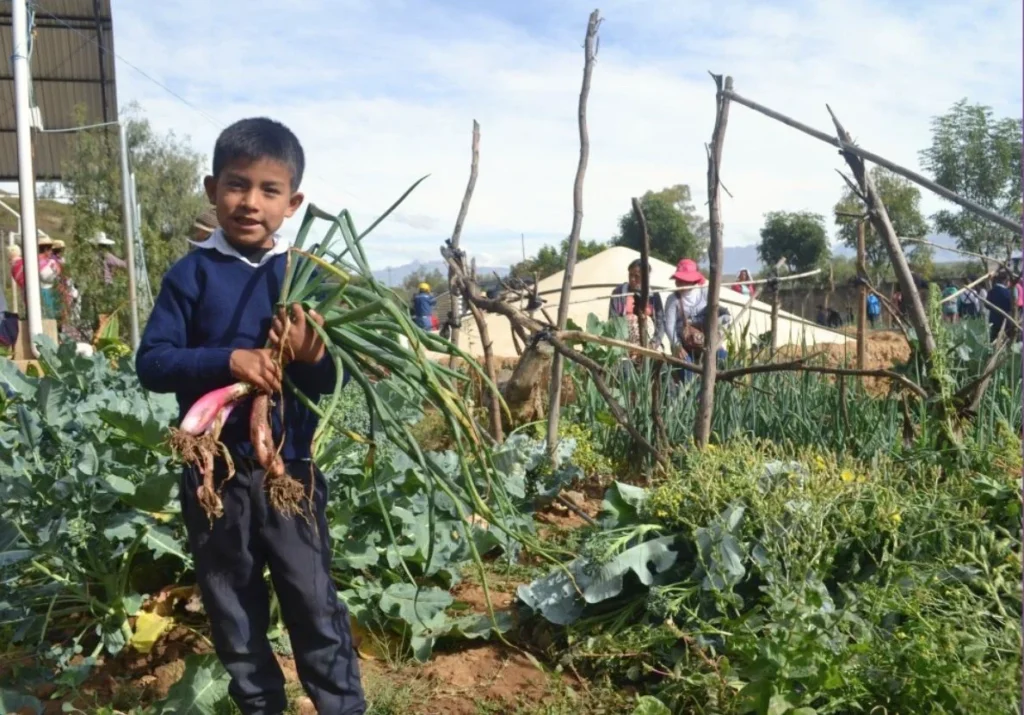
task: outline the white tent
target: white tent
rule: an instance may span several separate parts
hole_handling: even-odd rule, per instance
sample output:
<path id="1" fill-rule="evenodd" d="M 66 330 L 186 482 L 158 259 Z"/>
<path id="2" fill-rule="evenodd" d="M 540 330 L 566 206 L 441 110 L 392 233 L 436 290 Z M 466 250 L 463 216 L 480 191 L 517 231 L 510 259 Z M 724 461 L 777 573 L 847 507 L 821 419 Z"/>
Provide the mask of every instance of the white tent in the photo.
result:
<path id="1" fill-rule="evenodd" d="M 588 316 L 592 313 L 602 320 L 607 319 L 610 296 L 614 286 L 625 281 L 629 264 L 640 257 L 639 252 L 623 247 L 613 247 L 576 264 L 573 281 L 574 288 L 571 294 L 568 318 L 580 326 L 586 328 Z M 720 303 L 729 310 L 733 320 L 730 330 L 733 340 L 739 340 L 745 333 L 748 343 L 770 331 L 770 305 L 757 300 L 751 301 L 747 297 L 727 287 L 720 290 Z M 826 329 L 785 311 L 779 311 L 778 342 L 780 346 L 790 344 L 843 344 L 856 342 L 841 333 Z M 497 314 L 485 314 L 495 357 L 516 357 L 516 352 L 508 319 Z M 543 308 L 554 321 L 557 316 L 564 271 L 540 280 L 537 291 L 545 302 Z M 475 321 L 467 315 L 463 318 L 459 338 L 460 348 L 472 355 L 481 356 L 482 348 Z M 650 278 L 652 286 L 670 287 L 675 267 L 652 257 Z M 526 310 L 526 300 L 518 304 L 519 309 Z M 663 301 L 669 297 L 670 290 L 662 293 Z M 538 310 L 534 315 L 543 321 L 543 314 Z"/>

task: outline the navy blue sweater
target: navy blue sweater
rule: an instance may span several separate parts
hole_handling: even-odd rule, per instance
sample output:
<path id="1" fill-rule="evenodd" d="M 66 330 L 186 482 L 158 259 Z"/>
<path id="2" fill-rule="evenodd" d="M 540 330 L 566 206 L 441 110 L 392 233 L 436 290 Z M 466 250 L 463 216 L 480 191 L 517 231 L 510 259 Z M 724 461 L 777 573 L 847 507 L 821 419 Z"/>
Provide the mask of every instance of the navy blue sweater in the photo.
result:
<path id="1" fill-rule="evenodd" d="M 136 371 L 143 387 L 157 393 L 175 393 L 179 406 L 179 418 L 184 416 L 197 399 L 211 390 L 234 383 L 228 362 L 234 349 L 252 349 L 265 347 L 284 276 L 286 254 L 274 255 L 258 267 L 206 247 L 191 252 L 167 271 L 136 355 Z M 286 389 L 284 401 L 285 438 L 281 456 L 287 461 L 309 459 L 311 443 L 319 419 Z M 333 362 L 327 354 L 317 365 L 290 364 L 284 371 L 301 391 L 313 399 L 334 389 L 336 372 Z M 249 401 L 234 410 L 220 437 L 235 456 L 251 457 L 253 453 L 249 437 Z M 271 410 L 275 444 L 281 436 L 281 409 L 277 405 Z"/>

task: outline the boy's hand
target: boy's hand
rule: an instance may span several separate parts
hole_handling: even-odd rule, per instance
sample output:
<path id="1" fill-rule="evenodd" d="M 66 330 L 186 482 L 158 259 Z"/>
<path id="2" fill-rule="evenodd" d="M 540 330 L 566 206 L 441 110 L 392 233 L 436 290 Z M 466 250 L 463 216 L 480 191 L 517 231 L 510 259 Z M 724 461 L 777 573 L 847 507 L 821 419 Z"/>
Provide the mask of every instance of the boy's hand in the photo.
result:
<path id="1" fill-rule="evenodd" d="M 285 323 L 288 319 L 283 308 L 274 319 L 270 333 L 270 342 L 273 349 L 282 350 L 286 360 L 310 364 L 315 364 L 322 359 L 326 351 L 326 346 L 316 331 L 308 325 L 306 314 L 299 304 L 292 304 L 290 324 Z M 321 327 L 324 322 L 323 317 L 311 309 L 308 317 Z"/>
<path id="2" fill-rule="evenodd" d="M 230 368 L 232 376 L 238 380 L 250 384 L 258 390 L 273 395 L 281 392 L 281 368 L 274 358 L 274 351 L 267 349 L 237 349 L 232 352 L 230 358 Z"/>

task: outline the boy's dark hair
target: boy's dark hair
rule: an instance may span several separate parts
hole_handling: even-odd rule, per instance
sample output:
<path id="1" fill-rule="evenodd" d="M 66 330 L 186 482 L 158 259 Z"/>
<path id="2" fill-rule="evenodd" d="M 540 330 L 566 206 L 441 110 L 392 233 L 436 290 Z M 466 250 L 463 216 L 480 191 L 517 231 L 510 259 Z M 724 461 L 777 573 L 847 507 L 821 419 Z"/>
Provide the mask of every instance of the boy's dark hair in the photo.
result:
<path id="1" fill-rule="evenodd" d="M 299 188 L 304 170 L 304 151 L 298 139 L 291 130 L 279 122 L 262 117 L 239 120 L 222 131 L 216 142 L 213 154 L 213 177 L 218 178 L 223 170 L 229 163 L 238 159 L 270 159 L 280 162 L 288 167 L 292 176 L 290 189 L 294 192 Z"/>

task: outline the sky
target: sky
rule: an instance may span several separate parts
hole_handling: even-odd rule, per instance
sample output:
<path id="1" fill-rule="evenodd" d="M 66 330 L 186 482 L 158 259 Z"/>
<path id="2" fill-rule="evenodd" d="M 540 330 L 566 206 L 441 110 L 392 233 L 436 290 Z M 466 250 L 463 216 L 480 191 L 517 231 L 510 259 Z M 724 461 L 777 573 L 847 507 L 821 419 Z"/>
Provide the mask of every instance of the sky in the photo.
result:
<path id="1" fill-rule="evenodd" d="M 184 136 L 208 158 L 219 129 L 244 116 L 267 115 L 289 124 L 303 142 L 308 162 L 303 188 L 310 201 L 333 212 L 348 207 L 358 226 L 366 226 L 420 176 L 431 175 L 366 242 L 374 268 L 438 258 L 439 245 L 452 231 L 469 174 L 472 120 L 481 125 L 479 177 L 461 240 L 480 265 L 507 265 L 521 258 L 521 233 L 529 254 L 568 235 L 573 217 L 572 188 L 579 155 L 577 113 L 589 3 L 533 0 L 181 0 L 173 3 L 113 0 L 118 102 L 135 101 L 158 130 Z M 690 184 L 699 211 L 706 211 L 706 153 L 714 118 L 715 87 L 707 71 L 733 76 L 736 92 L 825 131 L 831 131 L 827 102 L 861 146 L 918 170 L 918 152 L 930 143 L 930 120 L 962 98 L 992 106 L 998 116 L 1021 116 L 1023 6 L 1009 0 L 857 0 L 685 0 L 618 0 L 601 5 L 600 45 L 587 112 L 591 148 L 583 196 L 583 238 L 608 240 L 633 197 L 677 183 Z M 755 243 L 766 211 L 809 210 L 828 216 L 845 185 L 834 170 L 846 167 L 834 148 L 735 104 L 729 115 L 722 168 L 724 240 L 729 247 Z M 928 195 L 922 203 L 927 214 L 944 204 Z"/>

